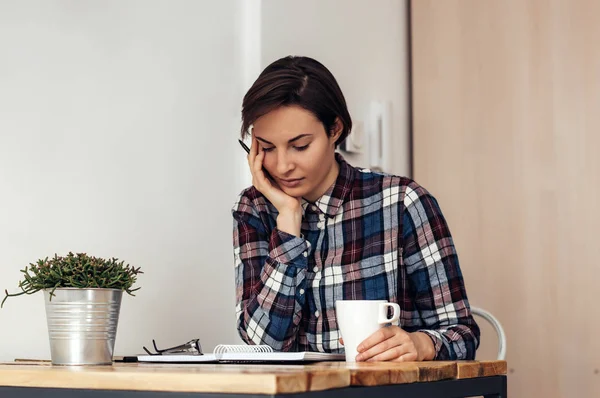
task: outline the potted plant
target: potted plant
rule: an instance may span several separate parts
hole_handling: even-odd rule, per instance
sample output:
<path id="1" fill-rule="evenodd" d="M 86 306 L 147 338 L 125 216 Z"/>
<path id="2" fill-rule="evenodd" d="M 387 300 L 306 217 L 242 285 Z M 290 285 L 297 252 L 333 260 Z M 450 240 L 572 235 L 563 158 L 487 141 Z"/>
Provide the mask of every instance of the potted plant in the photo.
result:
<path id="1" fill-rule="evenodd" d="M 56 255 L 52 258 L 41 259 L 22 270 L 23 278 L 19 283 L 20 292 L 12 294 L 5 290 L 6 295 L 0 305 L 1 308 L 8 297 L 35 293 L 42 290 L 44 295 L 52 364 L 57 365 L 111 365 L 123 290 L 131 295 L 140 288 L 131 289 L 141 271 L 115 258 L 106 259 L 89 256 L 84 253 L 73 254 L 70 251 L 66 257 Z"/>

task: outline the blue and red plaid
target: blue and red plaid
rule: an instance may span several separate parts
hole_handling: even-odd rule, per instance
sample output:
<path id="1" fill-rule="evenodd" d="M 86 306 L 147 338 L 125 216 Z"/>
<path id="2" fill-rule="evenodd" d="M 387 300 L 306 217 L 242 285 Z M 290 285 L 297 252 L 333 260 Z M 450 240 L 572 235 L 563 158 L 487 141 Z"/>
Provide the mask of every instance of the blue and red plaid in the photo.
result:
<path id="1" fill-rule="evenodd" d="M 254 187 L 243 190 L 233 208 L 234 229 L 233 233 L 238 327 L 242 339 L 249 344 L 266 344 L 279 351 L 298 351 L 343 352 L 335 312 L 335 301 L 339 299 L 382 300 L 398 303 L 401 309 L 399 325 L 408 332 L 421 331 L 427 333 L 434 343 L 437 359 L 474 359 L 480 336 L 479 328 L 471 314 L 457 255 L 449 229 L 436 200 L 427 190 L 410 179 L 353 167 L 336 154 L 341 170 L 335 183 L 316 203 L 302 202 L 304 213 L 300 238 L 276 229 L 277 209 Z"/>

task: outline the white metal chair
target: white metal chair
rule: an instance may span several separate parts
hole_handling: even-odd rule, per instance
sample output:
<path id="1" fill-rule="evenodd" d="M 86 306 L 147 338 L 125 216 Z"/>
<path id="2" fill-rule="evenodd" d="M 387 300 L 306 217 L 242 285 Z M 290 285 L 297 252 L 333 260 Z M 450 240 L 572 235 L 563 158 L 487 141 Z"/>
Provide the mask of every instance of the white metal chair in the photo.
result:
<path id="1" fill-rule="evenodd" d="M 497 358 L 499 360 L 504 360 L 506 355 L 506 345 L 507 345 L 505 332 L 499 320 L 495 317 L 489 312 L 483 309 L 476 307 L 471 307 L 472 314 L 483 318 L 489 322 L 494 328 L 498 337 L 499 342 L 499 346 Z"/>

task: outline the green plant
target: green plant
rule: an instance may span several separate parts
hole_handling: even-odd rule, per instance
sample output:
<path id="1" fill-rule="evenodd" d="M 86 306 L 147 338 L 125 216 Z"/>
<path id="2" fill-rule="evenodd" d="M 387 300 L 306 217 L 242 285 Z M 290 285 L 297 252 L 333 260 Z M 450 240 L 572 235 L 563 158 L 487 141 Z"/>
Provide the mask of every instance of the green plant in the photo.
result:
<path id="1" fill-rule="evenodd" d="M 0 309 L 8 297 L 19 296 L 25 294 L 32 294 L 44 289 L 53 289 L 50 293 L 50 300 L 56 288 L 109 288 L 123 290 L 134 297 L 133 292 L 141 288 L 130 289 L 137 280 L 137 275 L 143 273 L 139 267 L 135 268 L 115 258 L 105 259 L 89 256 L 84 253 L 73 254 L 69 252 L 67 256 L 62 257 L 55 254 L 54 258 L 39 259 L 36 263 L 31 263 L 21 271 L 24 275 L 24 279 L 18 283 L 22 292 L 11 294 L 5 289 L 6 295 L 0 305 Z"/>

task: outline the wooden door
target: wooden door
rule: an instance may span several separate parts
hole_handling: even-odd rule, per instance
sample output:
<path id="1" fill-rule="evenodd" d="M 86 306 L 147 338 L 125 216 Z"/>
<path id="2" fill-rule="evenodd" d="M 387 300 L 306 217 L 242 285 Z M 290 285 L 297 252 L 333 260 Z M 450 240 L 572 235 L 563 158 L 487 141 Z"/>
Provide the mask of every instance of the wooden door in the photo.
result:
<path id="1" fill-rule="evenodd" d="M 488 309 L 500 319 L 508 334 L 509 396 L 520 397 L 600 397 L 600 245 L 598 238 L 600 215 L 600 0 L 413 0 L 411 6 L 414 178 L 437 196 L 455 238 L 471 304 Z M 494 357 L 495 337 L 491 328 L 484 328 L 481 356 Z"/>

